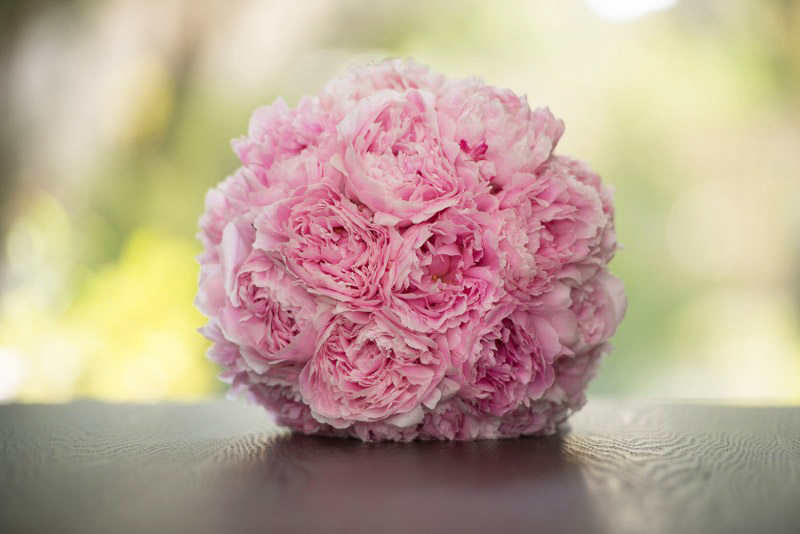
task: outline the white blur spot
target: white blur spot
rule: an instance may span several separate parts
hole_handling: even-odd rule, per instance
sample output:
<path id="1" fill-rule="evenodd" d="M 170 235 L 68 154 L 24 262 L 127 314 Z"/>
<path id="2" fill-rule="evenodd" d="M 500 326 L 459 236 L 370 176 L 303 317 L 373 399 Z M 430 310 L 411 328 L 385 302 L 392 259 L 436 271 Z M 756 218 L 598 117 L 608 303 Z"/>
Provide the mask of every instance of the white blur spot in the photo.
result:
<path id="1" fill-rule="evenodd" d="M 0 347 L 0 402 L 13 399 L 21 389 L 25 381 L 27 373 L 27 365 L 21 353 L 17 350 L 10 347 Z"/>
<path id="2" fill-rule="evenodd" d="M 677 0 L 585 0 L 588 7 L 597 14 L 606 19 L 618 22 L 630 21 L 652 12 L 663 10 L 670 8 L 677 4 Z"/>

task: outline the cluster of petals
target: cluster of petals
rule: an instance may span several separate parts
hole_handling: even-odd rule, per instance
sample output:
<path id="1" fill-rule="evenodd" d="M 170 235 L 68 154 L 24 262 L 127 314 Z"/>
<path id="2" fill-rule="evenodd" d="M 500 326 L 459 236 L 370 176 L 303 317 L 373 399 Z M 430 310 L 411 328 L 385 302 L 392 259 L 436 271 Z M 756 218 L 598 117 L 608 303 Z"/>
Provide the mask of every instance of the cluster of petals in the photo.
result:
<path id="1" fill-rule="evenodd" d="M 565 126 L 546 108 L 531 109 L 525 98 L 475 79 L 451 80 L 411 61 L 393 60 L 354 70 L 291 108 L 282 99 L 254 112 L 247 136 L 232 142 L 242 167 L 208 193 L 198 235 L 203 245 L 197 306 L 209 319 L 201 330 L 212 343 L 208 356 L 223 368 L 222 378 L 273 414 L 277 422 L 302 433 L 356 437 L 364 440 L 473 439 L 552 433 L 558 424 L 584 404 L 586 387 L 610 348 L 609 342 L 627 307 L 622 283 L 607 271 L 616 248 L 612 191 L 585 163 L 554 153 Z"/>

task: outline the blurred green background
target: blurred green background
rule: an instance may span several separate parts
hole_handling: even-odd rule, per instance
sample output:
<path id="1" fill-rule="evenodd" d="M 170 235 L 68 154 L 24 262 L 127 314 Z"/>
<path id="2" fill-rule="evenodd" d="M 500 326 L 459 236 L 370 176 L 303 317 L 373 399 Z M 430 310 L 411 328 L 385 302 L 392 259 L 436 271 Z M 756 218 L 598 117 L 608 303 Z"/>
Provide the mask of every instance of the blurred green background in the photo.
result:
<path id="1" fill-rule="evenodd" d="M 292 104 L 353 63 L 408 55 L 450 76 L 480 75 L 490 83 L 527 94 L 532 105 L 548 105 L 568 126 L 559 151 L 587 160 L 617 191 L 617 230 L 624 246 L 611 267 L 627 284 L 630 308 L 592 390 L 595 394 L 800 402 L 800 2 L 774 0 L 700 0 L 440 1 L 225 0 L 3 1 L 0 9 L 0 400 L 62 401 L 83 395 L 114 400 L 190 399 L 221 394 L 215 367 L 202 356 L 208 344 L 195 330 L 205 321 L 193 307 L 199 246 L 194 237 L 205 191 L 237 168 L 229 140 L 246 132 L 250 111 L 282 94 Z"/>

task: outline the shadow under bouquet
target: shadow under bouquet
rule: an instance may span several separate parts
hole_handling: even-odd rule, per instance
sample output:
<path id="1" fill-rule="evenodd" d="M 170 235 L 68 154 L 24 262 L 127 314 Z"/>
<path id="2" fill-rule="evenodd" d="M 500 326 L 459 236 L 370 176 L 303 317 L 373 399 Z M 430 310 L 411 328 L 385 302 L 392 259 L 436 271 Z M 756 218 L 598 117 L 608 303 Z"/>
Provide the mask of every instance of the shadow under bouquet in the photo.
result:
<path id="1" fill-rule="evenodd" d="M 197 307 L 210 319 L 202 331 L 213 343 L 208 356 L 224 368 L 222 378 L 273 413 L 278 423 L 300 432 L 359 437 L 364 440 L 470 439 L 553 433 L 558 423 L 585 403 L 585 391 L 626 308 L 623 284 L 606 269 L 617 247 L 614 229 L 612 191 L 584 163 L 553 153 L 565 127 L 547 108 L 531 109 L 525 98 L 474 79 L 451 80 L 411 61 L 391 60 L 357 69 L 325 86 L 317 96 L 303 98 L 293 110 L 281 99 L 254 112 L 247 136 L 232 142 L 242 167 L 207 194 L 199 236 L 203 243 Z"/>

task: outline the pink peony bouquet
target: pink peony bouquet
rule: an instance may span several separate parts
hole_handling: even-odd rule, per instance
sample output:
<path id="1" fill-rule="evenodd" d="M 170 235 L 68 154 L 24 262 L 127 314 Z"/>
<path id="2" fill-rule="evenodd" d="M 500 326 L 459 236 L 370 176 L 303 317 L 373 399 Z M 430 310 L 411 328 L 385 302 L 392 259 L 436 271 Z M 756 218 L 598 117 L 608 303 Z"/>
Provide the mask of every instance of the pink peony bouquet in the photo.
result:
<path id="1" fill-rule="evenodd" d="M 557 424 L 584 404 L 586 387 L 609 348 L 608 342 L 627 307 L 622 283 L 606 270 L 617 246 L 613 223 L 612 191 L 584 163 L 553 153 L 565 126 L 546 108 L 531 110 L 525 98 L 475 79 L 451 80 L 410 61 L 390 60 L 330 82 L 317 96 L 302 99 L 294 110 L 281 99 L 254 112 L 247 136 L 232 142 L 242 167 L 208 193 L 199 236 L 203 243 L 197 305 L 210 321 L 201 331 L 214 343 L 208 356 L 224 368 L 223 379 L 274 414 L 278 423 L 304 433 L 359 437 L 363 440 L 470 439 L 553 433 Z"/>

